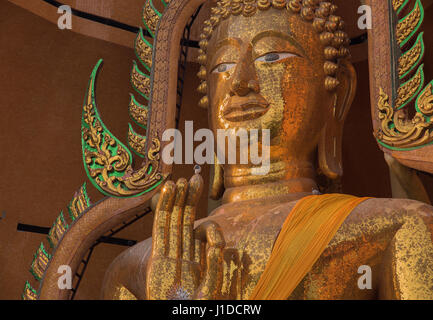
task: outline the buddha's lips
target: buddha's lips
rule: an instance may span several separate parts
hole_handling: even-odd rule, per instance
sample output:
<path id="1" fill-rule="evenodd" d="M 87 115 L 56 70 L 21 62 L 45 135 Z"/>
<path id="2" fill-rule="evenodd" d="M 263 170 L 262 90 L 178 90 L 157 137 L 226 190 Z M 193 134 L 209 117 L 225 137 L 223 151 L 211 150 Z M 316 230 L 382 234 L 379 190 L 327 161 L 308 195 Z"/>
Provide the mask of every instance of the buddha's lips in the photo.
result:
<path id="1" fill-rule="evenodd" d="M 239 122 L 243 121 L 256 119 L 264 115 L 269 109 L 269 104 L 261 102 L 257 100 L 251 100 L 246 102 L 236 103 L 228 105 L 226 109 L 223 112 L 223 117 L 227 120 L 233 122 Z"/>

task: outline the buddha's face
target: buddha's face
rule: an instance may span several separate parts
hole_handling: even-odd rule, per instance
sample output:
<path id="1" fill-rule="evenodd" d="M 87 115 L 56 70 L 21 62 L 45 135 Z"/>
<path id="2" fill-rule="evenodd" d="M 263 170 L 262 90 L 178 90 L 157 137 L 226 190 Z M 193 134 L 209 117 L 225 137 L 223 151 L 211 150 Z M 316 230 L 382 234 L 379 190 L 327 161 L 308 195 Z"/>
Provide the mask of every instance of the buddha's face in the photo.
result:
<path id="1" fill-rule="evenodd" d="M 207 77 L 211 128 L 215 133 L 217 129 L 269 129 L 271 134 L 271 162 L 295 156 L 304 160 L 312 160 L 322 128 L 332 108 L 335 96 L 325 89 L 324 48 L 311 23 L 305 21 L 298 15 L 290 13 L 286 9 L 280 10 L 272 8 L 265 11 L 258 11 L 252 17 L 232 16 L 222 21 L 212 34 L 207 51 Z"/>

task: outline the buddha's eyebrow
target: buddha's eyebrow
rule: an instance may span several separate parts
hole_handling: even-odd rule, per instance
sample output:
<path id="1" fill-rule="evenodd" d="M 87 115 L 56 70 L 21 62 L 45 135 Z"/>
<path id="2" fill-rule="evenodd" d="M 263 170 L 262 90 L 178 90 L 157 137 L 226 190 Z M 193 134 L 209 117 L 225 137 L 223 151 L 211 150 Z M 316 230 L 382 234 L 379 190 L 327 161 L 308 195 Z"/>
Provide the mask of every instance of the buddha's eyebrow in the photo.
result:
<path id="1" fill-rule="evenodd" d="M 238 48 L 241 46 L 242 42 L 243 41 L 239 38 L 225 38 L 225 39 L 218 41 L 215 47 L 215 51 L 216 51 L 222 47 L 227 45 L 231 45 L 236 47 Z"/>
<path id="2" fill-rule="evenodd" d="M 305 57 L 307 56 L 305 50 L 296 39 L 292 36 L 286 33 L 284 33 L 274 30 L 266 30 L 256 35 L 252 40 L 253 47 L 260 39 L 267 37 L 277 37 L 287 41 L 290 43 L 302 52 Z"/>
<path id="3" fill-rule="evenodd" d="M 225 46 L 233 46 L 239 49 L 242 43 L 242 40 L 238 38 L 226 38 L 217 42 L 213 51 L 208 54 L 209 58 L 209 60 L 213 65 L 215 55 L 218 51 L 221 48 Z"/>

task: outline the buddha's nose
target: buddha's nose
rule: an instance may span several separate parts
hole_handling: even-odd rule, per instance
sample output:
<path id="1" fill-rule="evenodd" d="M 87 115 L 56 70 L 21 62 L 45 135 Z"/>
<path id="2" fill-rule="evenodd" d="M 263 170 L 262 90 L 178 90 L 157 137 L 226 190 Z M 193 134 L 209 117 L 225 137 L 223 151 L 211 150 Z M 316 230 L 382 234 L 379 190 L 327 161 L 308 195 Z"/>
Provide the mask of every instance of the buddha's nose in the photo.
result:
<path id="1" fill-rule="evenodd" d="M 246 81 L 244 81 L 240 79 L 234 79 L 232 83 L 231 90 L 232 95 L 236 95 L 243 96 L 247 94 L 248 94 L 249 90 Z"/>
<path id="2" fill-rule="evenodd" d="M 233 95 L 244 96 L 251 92 L 259 93 L 260 90 L 257 76 L 254 64 L 252 62 L 250 57 L 245 57 L 236 67 L 236 69 L 233 75 L 233 79 L 231 85 L 231 94 Z"/>

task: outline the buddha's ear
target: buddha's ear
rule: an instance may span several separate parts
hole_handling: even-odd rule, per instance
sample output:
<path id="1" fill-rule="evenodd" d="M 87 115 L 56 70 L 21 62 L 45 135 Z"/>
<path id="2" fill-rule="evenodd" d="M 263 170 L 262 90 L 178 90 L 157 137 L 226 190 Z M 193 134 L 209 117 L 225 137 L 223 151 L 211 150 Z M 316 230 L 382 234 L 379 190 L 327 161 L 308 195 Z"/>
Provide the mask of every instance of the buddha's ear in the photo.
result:
<path id="1" fill-rule="evenodd" d="M 213 175 L 211 183 L 210 198 L 214 200 L 219 200 L 222 196 L 225 190 L 224 185 L 224 174 L 222 165 L 218 162 L 218 159 L 216 155 L 214 157 L 214 168 Z"/>
<path id="2" fill-rule="evenodd" d="M 336 93 L 334 105 L 331 105 L 332 110 L 328 114 L 328 119 L 325 124 L 319 143 L 318 147 L 319 167 L 321 172 L 331 179 L 335 179 L 343 175 L 342 160 L 342 139 L 344 122 L 353 101 L 356 91 L 356 87 L 357 81 L 356 76 L 356 72 L 352 64 L 345 60 L 341 60 L 337 78 L 340 83 L 336 89 Z"/>

